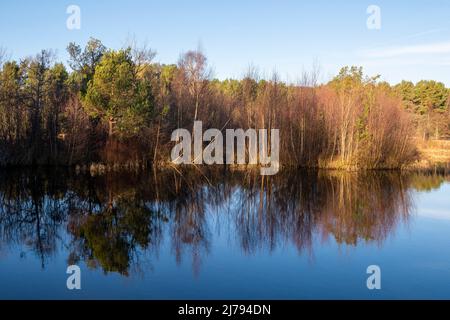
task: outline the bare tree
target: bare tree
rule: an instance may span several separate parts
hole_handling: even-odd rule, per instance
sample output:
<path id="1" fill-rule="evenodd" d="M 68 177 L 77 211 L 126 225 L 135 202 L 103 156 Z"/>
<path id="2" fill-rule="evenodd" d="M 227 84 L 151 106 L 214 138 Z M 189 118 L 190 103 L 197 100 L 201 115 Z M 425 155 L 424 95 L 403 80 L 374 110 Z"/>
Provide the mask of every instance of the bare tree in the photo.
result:
<path id="1" fill-rule="evenodd" d="M 151 64 L 157 53 L 152 49 L 150 47 L 146 41 L 140 46 L 137 41 L 135 36 L 131 36 L 125 41 L 124 48 L 129 48 L 131 51 L 132 59 L 136 66 L 136 75 L 138 75 L 146 68 L 144 67 Z"/>
<path id="2" fill-rule="evenodd" d="M 211 76 L 211 70 L 207 66 L 207 59 L 203 53 L 198 49 L 194 51 L 189 51 L 183 54 L 180 59 L 178 63 L 179 68 L 182 70 L 186 79 L 189 92 L 191 96 L 194 100 L 195 107 L 194 118 L 194 122 L 198 117 L 199 106 L 202 95 L 204 95 L 207 88 L 207 80 L 209 80 Z"/>

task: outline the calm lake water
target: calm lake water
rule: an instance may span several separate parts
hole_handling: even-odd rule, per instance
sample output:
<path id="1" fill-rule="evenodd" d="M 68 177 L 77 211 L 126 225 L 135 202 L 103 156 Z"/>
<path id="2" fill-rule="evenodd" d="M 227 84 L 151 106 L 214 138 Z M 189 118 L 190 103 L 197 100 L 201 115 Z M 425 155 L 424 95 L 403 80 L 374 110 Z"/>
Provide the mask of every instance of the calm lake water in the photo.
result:
<path id="1" fill-rule="evenodd" d="M 84 299 L 88 298 L 155 299 L 300 299 L 358 298 L 362 299 L 397 298 L 450 298 L 450 179 L 444 175 L 388 172 L 360 174 L 310 171 L 282 172 L 275 176 L 263 178 L 256 173 L 230 172 L 212 168 L 207 171 L 176 172 L 171 170 L 136 174 L 107 174 L 99 176 L 70 173 L 61 170 L 0 172 L 0 299 Z M 67 266 L 73 264 L 81 268 L 81 290 L 67 290 Z M 381 269 L 381 290 L 367 290 L 368 265 L 378 265 Z"/>

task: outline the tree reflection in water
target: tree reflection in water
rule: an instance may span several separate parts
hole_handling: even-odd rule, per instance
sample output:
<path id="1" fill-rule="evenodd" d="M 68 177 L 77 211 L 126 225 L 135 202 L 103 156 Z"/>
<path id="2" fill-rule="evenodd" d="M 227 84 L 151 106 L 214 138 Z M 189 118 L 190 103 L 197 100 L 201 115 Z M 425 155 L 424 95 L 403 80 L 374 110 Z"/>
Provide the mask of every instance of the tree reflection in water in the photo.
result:
<path id="1" fill-rule="evenodd" d="M 273 177 L 259 176 L 258 171 L 234 172 L 209 167 L 190 171 L 167 170 L 137 174 L 113 173 L 97 176 L 68 174 L 65 170 L 0 172 L 0 247 L 20 245 L 39 256 L 44 269 L 47 260 L 60 250 L 68 252 L 68 264 L 84 261 L 90 267 L 127 275 L 133 270 L 147 270 L 143 261 L 152 252 L 158 252 L 164 237 L 169 237 L 175 260 L 180 263 L 185 255 L 191 255 L 194 274 L 200 271 L 201 259 L 206 259 L 211 248 L 214 231 L 228 230 L 231 241 L 236 238 L 243 253 L 251 255 L 260 250 L 270 251 L 285 244 L 294 244 L 300 251 L 313 251 L 313 236 L 332 237 L 340 244 L 355 245 L 362 241 L 382 243 L 398 224 L 407 222 L 413 206 L 411 190 L 428 190 L 438 187 L 447 177 L 428 174 L 402 174 L 398 172 L 380 172 L 348 173 L 328 171 L 284 171 Z"/>

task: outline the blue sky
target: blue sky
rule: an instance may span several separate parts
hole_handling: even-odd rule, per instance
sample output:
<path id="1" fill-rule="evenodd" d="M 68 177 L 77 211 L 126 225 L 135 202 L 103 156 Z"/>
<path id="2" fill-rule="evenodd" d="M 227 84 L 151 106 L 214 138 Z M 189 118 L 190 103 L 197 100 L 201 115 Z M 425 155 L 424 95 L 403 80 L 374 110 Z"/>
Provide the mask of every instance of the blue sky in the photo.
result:
<path id="1" fill-rule="evenodd" d="M 133 37 L 140 42 L 146 42 L 158 52 L 156 60 L 163 63 L 175 63 L 181 52 L 201 46 L 205 52 L 217 78 L 241 77 L 250 64 L 258 66 L 261 73 L 268 75 L 275 69 L 284 80 L 295 81 L 303 69 L 309 70 L 316 60 L 321 68 L 321 81 L 327 80 L 345 65 L 361 65 L 369 75 L 380 74 L 384 80 L 395 83 L 403 79 L 415 81 L 422 79 L 435 79 L 450 85 L 450 1 L 442 0 L 423 1 L 331 0 L 298 1 L 232 0 L 187 1 L 177 0 L 152 1 L 134 0 L 98 0 L 94 1 L 74 0 L 48 0 L 34 1 L 17 0 L 0 2 L 0 45 L 6 48 L 11 56 L 16 59 L 37 53 L 41 49 L 55 49 L 60 60 L 67 61 L 65 48 L 69 42 L 74 41 L 83 44 L 91 37 L 100 38 L 107 47 L 117 48 L 122 47 L 127 38 Z M 67 15 L 66 8 L 73 3 L 81 8 L 81 30 L 67 30 L 66 25 Z M 367 17 L 367 7 L 372 4 L 381 7 L 381 30 L 369 30 L 366 25 Z"/>

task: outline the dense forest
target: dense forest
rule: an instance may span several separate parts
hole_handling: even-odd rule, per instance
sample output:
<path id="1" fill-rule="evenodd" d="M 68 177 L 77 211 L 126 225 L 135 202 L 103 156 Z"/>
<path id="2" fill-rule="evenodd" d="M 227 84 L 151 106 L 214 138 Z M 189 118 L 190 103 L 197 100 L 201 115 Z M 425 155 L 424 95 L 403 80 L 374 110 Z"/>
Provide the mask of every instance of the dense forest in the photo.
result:
<path id="1" fill-rule="evenodd" d="M 416 139 L 447 138 L 450 134 L 449 90 L 441 83 L 433 81 L 405 82 L 392 86 L 376 77 L 366 77 L 360 67 L 343 67 L 339 74 L 326 84 L 318 84 L 318 72 L 303 73 L 296 84 L 283 83 L 275 72 L 270 79 L 261 78 L 255 68 L 250 68 L 240 80 L 229 79 L 222 81 L 214 79 L 206 58 L 199 49 L 181 54 L 178 64 L 164 65 L 153 62 L 156 53 L 149 48 L 132 45 L 119 50 L 107 49 L 98 39 L 91 39 L 84 48 L 74 43 L 69 44 L 67 48 L 70 58 L 66 65 L 56 61 L 51 51 L 44 50 L 34 57 L 14 61 L 0 58 L 0 165 L 80 165 L 101 164 L 109 167 L 134 168 L 166 164 L 170 161 L 171 133 L 178 128 L 192 129 L 194 120 L 202 120 L 204 129 L 213 128 L 224 130 L 228 128 L 280 129 L 280 162 L 282 166 L 303 167 L 364 168 L 402 168 L 418 159 Z"/>

